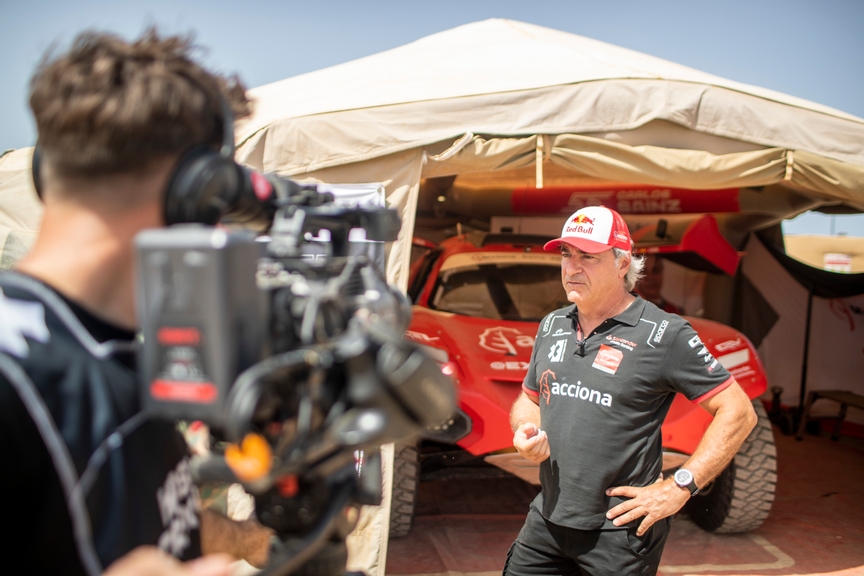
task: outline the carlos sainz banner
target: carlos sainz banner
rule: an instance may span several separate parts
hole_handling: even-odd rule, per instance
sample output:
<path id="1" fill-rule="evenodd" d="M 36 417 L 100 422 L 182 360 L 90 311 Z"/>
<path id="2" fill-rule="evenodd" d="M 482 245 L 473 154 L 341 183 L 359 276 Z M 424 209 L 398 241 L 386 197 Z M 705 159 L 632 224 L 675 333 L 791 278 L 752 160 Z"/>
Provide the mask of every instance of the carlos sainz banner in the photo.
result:
<path id="1" fill-rule="evenodd" d="M 615 210 L 622 214 L 681 214 L 735 212 L 740 212 L 738 189 L 693 190 L 643 185 L 613 184 L 589 187 L 548 187 L 540 189 L 526 187 L 514 189 L 511 198 L 511 205 L 514 214 L 534 215 L 560 213 L 571 213 L 584 207 L 602 205 Z"/>

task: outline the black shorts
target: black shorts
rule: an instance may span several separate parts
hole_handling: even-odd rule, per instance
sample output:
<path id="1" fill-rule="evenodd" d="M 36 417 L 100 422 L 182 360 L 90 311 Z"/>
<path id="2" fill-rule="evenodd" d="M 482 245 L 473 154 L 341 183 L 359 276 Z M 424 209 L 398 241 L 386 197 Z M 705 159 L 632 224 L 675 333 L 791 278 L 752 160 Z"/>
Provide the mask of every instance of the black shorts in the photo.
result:
<path id="1" fill-rule="evenodd" d="M 629 528 L 602 530 L 581 530 L 559 526 L 546 520 L 532 503 L 523 527 L 509 551 L 503 572 L 504 576 L 597 576 L 654 575 L 657 571 L 664 546 L 669 532 L 671 517 L 663 519 L 656 523 L 641 537 L 636 536 L 638 522 Z"/>

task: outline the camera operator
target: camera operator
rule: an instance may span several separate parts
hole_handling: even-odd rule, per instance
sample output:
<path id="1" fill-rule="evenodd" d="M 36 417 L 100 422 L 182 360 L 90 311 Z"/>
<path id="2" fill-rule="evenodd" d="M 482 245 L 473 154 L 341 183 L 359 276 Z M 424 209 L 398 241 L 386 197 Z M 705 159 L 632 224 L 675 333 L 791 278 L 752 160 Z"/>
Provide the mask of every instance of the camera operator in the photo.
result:
<path id="1" fill-rule="evenodd" d="M 0 273 L 0 424 L 6 455 L 0 480 L 8 529 L 0 547 L 6 559 L 15 557 L 33 573 L 97 574 L 119 559 L 110 574 L 221 573 L 227 563 L 215 557 L 186 566 L 151 548 L 135 548 L 149 544 L 183 560 L 214 552 L 226 552 L 260 567 L 266 563 L 271 531 L 253 522 L 238 523 L 208 511 L 200 511 L 185 444 L 172 423 L 147 420 L 140 411 L 135 368 L 135 330 L 133 238 L 142 229 L 164 226 L 163 195 L 181 156 L 201 145 L 218 150 L 225 130 L 224 102 L 241 118 L 250 111 L 244 88 L 238 81 L 210 73 L 192 59 L 194 47 L 185 37 L 161 37 L 152 29 L 132 44 L 112 35 L 89 32 L 79 36 L 66 54 L 44 60 L 32 78 L 30 100 L 39 133 L 38 156 L 33 175 L 45 207 L 40 233 L 33 249 L 12 272 Z"/>

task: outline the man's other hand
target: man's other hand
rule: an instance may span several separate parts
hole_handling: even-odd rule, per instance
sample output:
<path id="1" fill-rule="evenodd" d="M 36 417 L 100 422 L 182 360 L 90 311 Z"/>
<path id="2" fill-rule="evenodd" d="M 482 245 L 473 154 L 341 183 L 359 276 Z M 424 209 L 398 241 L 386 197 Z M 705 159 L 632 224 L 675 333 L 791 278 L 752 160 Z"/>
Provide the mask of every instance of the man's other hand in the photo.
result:
<path id="1" fill-rule="evenodd" d="M 513 442 L 514 446 L 519 454 L 529 460 L 540 463 L 550 457 L 550 449 L 546 432 L 539 429 L 534 423 L 524 423 L 515 432 Z"/>
<path id="2" fill-rule="evenodd" d="M 230 565 L 233 560 L 231 556 L 224 554 L 216 554 L 203 557 L 189 562 L 183 563 L 157 548 L 148 546 L 142 546 L 133 550 L 110 565 L 103 576 L 228 576 L 230 572 Z"/>
<path id="3" fill-rule="evenodd" d="M 670 478 L 664 481 L 660 480 L 646 487 L 634 487 L 630 486 L 610 488 L 606 492 L 606 496 L 616 496 L 630 498 L 614 507 L 607 512 L 607 518 L 612 519 L 615 526 L 621 526 L 629 523 L 639 518 L 644 517 L 637 530 L 637 536 L 643 536 L 654 523 L 679 511 L 690 497 L 689 490 L 680 487 Z"/>

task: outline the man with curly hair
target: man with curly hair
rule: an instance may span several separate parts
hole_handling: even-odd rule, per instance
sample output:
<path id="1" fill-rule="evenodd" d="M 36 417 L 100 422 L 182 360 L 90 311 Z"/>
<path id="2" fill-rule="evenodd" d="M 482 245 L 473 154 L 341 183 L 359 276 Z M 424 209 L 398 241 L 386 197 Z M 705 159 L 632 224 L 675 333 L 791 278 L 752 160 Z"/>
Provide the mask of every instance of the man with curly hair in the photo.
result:
<path id="1" fill-rule="evenodd" d="M 5 439 L 6 463 L 0 481 L 6 517 L 16 523 L 0 544 L 6 555 L 24 560 L 30 573 L 99 574 L 114 561 L 113 574 L 147 573 L 225 572 L 226 563 L 219 560 L 184 566 L 147 544 L 184 561 L 211 552 L 226 552 L 260 566 L 267 562 L 270 531 L 253 522 L 237 523 L 199 508 L 184 442 L 172 423 L 150 420 L 141 413 L 135 367 L 135 313 L 133 239 L 139 230 L 165 226 L 163 207 L 166 189 L 183 156 L 200 149 L 218 150 L 230 127 L 226 112 L 228 105 L 236 118 L 248 115 L 250 106 L 241 82 L 208 71 L 193 60 L 195 47 L 187 37 L 161 37 L 154 29 L 132 43 L 107 33 L 81 33 L 66 53 L 43 60 L 31 82 L 30 101 L 39 135 L 34 175 L 44 206 L 43 222 L 33 249 L 12 272 L 0 273 L 0 431 Z"/>

